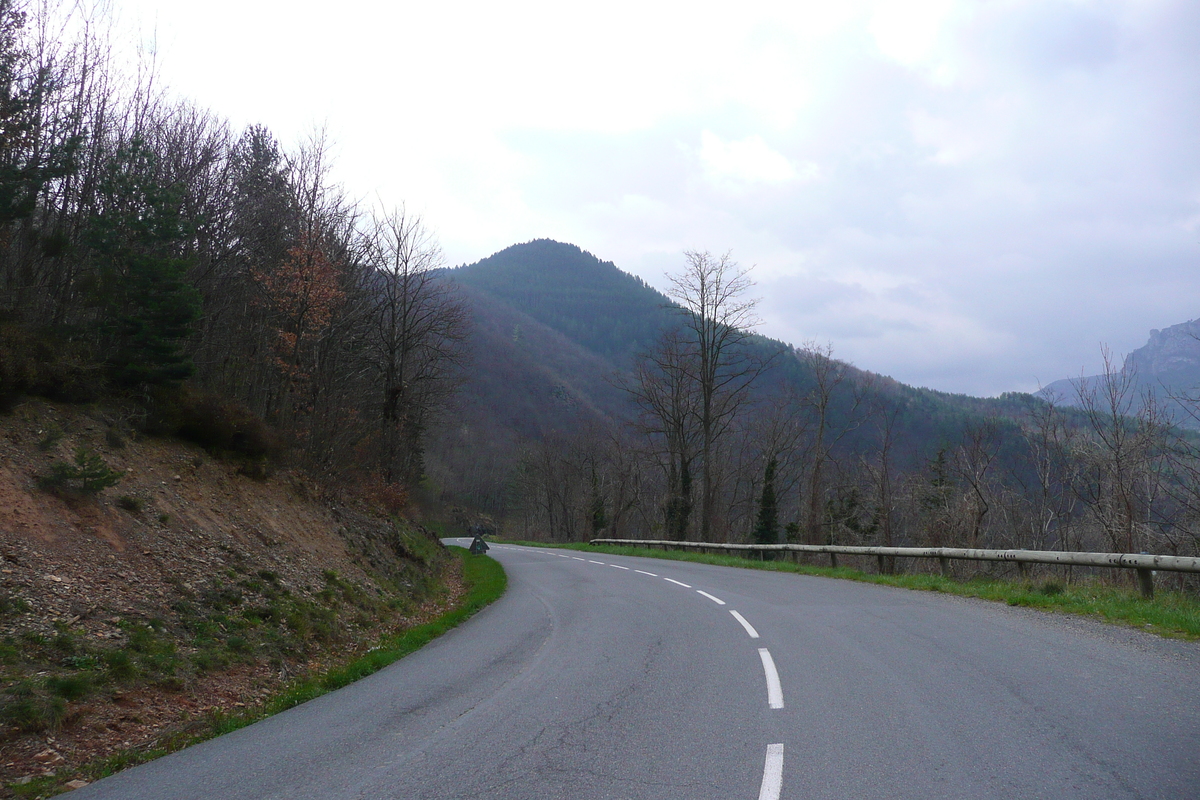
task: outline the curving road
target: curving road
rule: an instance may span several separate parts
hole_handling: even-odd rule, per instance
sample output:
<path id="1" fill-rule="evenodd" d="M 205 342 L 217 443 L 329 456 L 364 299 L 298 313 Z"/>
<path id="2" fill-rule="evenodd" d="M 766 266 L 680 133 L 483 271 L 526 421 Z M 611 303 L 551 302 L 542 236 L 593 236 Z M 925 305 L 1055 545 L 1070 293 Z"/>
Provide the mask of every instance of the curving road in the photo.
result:
<path id="1" fill-rule="evenodd" d="M 957 598 L 813 577 L 547 549 L 492 546 L 510 577 L 507 595 L 459 628 L 374 676 L 261 723 L 78 790 L 73 798 L 319 799 L 548 798 L 796 799 L 1153 798 L 1200 798 L 1200 647 L 1094 623 Z"/>

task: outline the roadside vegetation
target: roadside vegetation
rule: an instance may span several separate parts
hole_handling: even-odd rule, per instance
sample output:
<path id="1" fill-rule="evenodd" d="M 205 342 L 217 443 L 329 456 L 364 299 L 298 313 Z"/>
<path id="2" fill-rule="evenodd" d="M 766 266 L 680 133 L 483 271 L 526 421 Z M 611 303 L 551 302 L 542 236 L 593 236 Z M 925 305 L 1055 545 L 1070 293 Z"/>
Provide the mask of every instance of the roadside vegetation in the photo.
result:
<path id="1" fill-rule="evenodd" d="M 285 648 L 288 637 L 278 629 L 306 630 L 318 638 L 337 636 L 330 623 L 338 608 L 347 605 L 363 610 L 380 601 L 365 599 L 332 574 L 322 595 L 327 604 L 281 604 L 280 626 L 262 626 L 264 618 L 254 614 L 231 627 L 245 636 L 230 636 L 219 642 L 205 633 L 215 617 L 194 617 L 206 645 L 185 659 L 149 625 L 134 627 L 128 646 L 103 652 L 85 649 L 66 631 L 54 640 L 37 644 L 50 654 L 71 654 L 65 658 L 53 658 L 47 663 L 68 664 L 75 669 L 27 685 L 27 690 L 12 697 L 5 709 L 6 716 L 19 716 L 30 724 L 45 726 L 62 720 L 69 702 L 79 700 L 94 692 L 115 692 L 137 680 L 172 681 L 183 670 L 205 670 L 221 663 L 250 658 L 250 653 L 265 640 Z M 184 727 L 170 731 L 142 747 L 130 748 L 91 763 L 6 787 L 13 797 L 46 798 L 68 789 L 70 781 L 95 781 L 122 770 L 246 726 L 357 681 L 397 661 L 465 621 L 503 594 L 508 580 L 498 562 L 485 556 L 471 556 L 463 548 L 451 547 L 465 589 L 449 608 L 432 620 L 387 635 L 369 646 L 358 646 L 349 657 L 331 662 L 317 672 L 295 679 L 237 713 L 210 711 Z M 17 649 L 7 646 L 2 655 L 8 664 Z M 271 584 L 269 576 L 242 582 Z M 229 622 L 230 618 L 217 610 L 216 615 Z"/>
<path id="2" fill-rule="evenodd" d="M 614 555 L 642 557 L 845 579 L 915 590 L 939 592 L 1055 612 L 1082 615 L 1121 625 L 1134 627 L 1166 637 L 1200 641 L 1200 601 L 1192 593 L 1158 589 L 1153 599 L 1144 599 L 1133 586 L 1121 586 L 1090 578 L 1068 581 L 1050 574 L 1034 579 L 1013 579 L 991 575 L 979 575 L 961 580 L 931 573 L 875 574 L 851 567 L 827 567 L 781 560 L 756 560 L 742 557 L 671 550 L 666 551 L 630 546 L 590 545 L 586 543 L 551 544 L 539 542 L 505 540 L 509 543 L 535 547 L 551 547 Z"/>

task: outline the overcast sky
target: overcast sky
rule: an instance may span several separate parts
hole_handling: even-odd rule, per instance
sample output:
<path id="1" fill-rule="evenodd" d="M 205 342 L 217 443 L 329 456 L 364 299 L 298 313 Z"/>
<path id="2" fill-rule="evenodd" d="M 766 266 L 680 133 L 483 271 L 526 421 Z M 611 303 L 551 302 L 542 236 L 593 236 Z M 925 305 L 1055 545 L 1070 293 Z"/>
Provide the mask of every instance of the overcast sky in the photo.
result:
<path id="1" fill-rule="evenodd" d="M 1097 370 L 1101 342 L 1120 355 L 1145 343 L 1148 332 L 1200 316 L 1200 2 L 1142 0 L 753 2 L 430 2 L 231 0 L 115 0 L 124 33 L 154 34 L 163 78 L 173 91 L 242 125 L 262 122 L 288 145 L 323 124 L 336 142 L 337 174 L 352 195 L 421 211 L 453 264 L 473 262 L 511 244 L 546 237 L 576 244 L 661 288 L 687 248 L 726 252 L 754 270 L 765 334 L 794 343 L 830 343 L 837 356 L 912 384 L 986 396 Z"/>

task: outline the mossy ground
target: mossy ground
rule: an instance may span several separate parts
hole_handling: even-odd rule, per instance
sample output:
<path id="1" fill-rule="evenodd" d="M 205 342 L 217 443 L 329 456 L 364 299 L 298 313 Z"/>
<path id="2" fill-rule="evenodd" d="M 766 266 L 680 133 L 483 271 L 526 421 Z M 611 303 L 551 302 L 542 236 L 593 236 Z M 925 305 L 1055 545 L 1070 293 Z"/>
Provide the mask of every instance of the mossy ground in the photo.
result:
<path id="1" fill-rule="evenodd" d="M 503 594 L 508 581 L 499 563 L 485 556 L 471 556 L 463 548 L 451 547 L 451 551 L 460 562 L 466 592 L 452 608 L 435 619 L 380 640 L 368 650 L 308 676 L 292 681 L 259 703 L 235 713 L 210 713 L 185 730 L 165 734 L 147 747 L 126 749 L 80 768 L 6 787 L 16 797 L 31 798 L 49 797 L 64 790 L 66 782 L 75 779 L 93 781 L 191 745 L 246 726 L 344 686 L 377 671 L 416 650 L 461 623 Z M 147 676 L 151 667 L 164 674 L 165 667 L 149 665 L 178 658 L 171 649 L 162 646 L 151 625 L 131 636 L 128 648 L 113 652 L 126 654 L 116 669 L 128 669 L 132 675 Z M 330 574 L 327 589 L 329 602 L 366 602 L 365 598 L 346 596 L 352 590 Z M 304 607 L 287 608 L 281 616 L 298 615 L 292 624 L 324 625 L 324 616 Z M 86 665 L 102 676 L 97 683 L 121 680 L 113 675 L 113 659 L 93 659 Z M 76 688 L 58 684 L 36 695 L 42 705 L 52 705 Z M 250 642 L 230 648 L 228 638 L 221 647 L 214 646 L 213 658 L 226 660 L 251 647 Z M 78 691 L 89 692 L 95 687 L 85 681 Z M 51 648 L 59 646 L 55 641 L 38 645 Z M 40 708 L 37 713 L 53 713 Z"/>

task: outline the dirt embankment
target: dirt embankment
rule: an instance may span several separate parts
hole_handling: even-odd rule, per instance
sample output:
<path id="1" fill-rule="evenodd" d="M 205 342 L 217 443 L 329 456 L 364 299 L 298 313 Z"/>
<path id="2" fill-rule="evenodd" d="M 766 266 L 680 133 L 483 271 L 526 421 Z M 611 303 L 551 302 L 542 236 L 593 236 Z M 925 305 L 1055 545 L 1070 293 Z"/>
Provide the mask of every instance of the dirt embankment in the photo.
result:
<path id="1" fill-rule="evenodd" d="M 255 703 L 288 679 L 431 614 L 448 601 L 448 560 L 433 535 L 413 526 L 393 524 L 362 501 L 328 497 L 295 472 L 257 480 L 191 445 L 132 437 L 114 413 L 29 400 L 0 421 L 0 787 L 0 796 L 45 782 L 48 773 L 63 777 L 81 763 L 150 745 L 165 734 L 184 730 L 205 714 Z M 92 494 L 67 477 L 80 454 L 100 457 L 114 485 Z M 58 467 L 58 488 L 45 485 Z"/>

